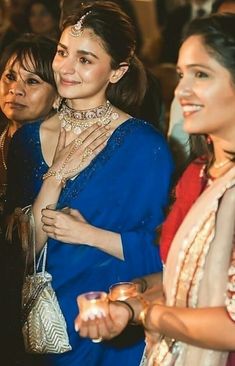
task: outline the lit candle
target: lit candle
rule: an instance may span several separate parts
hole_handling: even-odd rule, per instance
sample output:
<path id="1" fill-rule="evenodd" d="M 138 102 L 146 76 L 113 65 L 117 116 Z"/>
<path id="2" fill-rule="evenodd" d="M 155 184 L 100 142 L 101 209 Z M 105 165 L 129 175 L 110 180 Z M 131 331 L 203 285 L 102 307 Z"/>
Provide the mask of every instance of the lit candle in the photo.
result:
<path id="1" fill-rule="evenodd" d="M 99 318 L 105 316 L 108 312 L 108 298 L 107 293 L 100 291 L 92 291 L 94 292 L 90 292 L 79 295 L 77 298 L 78 305 L 79 309 L 79 313 L 81 317 L 85 322 L 89 319 L 93 320 L 97 317 Z"/>
<path id="2" fill-rule="evenodd" d="M 120 282 L 112 285 L 109 289 L 109 298 L 111 301 L 120 300 L 122 301 L 128 298 L 136 296 L 138 293 L 136 284 L 131 282 Z"/>

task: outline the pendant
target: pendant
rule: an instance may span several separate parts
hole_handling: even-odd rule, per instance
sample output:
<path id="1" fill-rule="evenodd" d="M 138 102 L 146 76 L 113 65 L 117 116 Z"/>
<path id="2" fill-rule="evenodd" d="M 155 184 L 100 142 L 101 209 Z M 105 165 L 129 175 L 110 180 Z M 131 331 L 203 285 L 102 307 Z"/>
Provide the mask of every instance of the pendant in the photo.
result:
<path id="1" fill-rule="evenodd" d="M 78 135 L 82 132 L 81 128 L 77 126 L 77 127 L 74 128 L 73 131 L 76 135 Z"/>

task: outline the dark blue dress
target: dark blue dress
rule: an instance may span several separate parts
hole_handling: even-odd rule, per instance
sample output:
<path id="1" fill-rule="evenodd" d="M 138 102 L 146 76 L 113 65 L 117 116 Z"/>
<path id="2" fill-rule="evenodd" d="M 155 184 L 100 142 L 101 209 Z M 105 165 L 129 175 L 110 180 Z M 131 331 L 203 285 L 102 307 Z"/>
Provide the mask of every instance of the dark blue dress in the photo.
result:
<path id="1" fill-rule="evenodd" d="M 88 339 L 80 338 L 74 329 L 74 320 L 78 312 L 76 298 L 79 294 L 93 290 L 101 290 L 108 291 L 109 286 L 115 282 L 132 280 L 132 278 L 162 270 L 158 247 L 155 243 L 156 229 L 162 222 L 164 218 L 164 210 L 168 202 L 170 184 L 173 167 L 172 160 L 166 141 L 154 128 L 146 122 L 130 118 L 115 130 L 105 148 L 78 177 L 68 182 L 59 199 L 58 208 L 62 208 L 66 206 L 79 210 L 88 222 L 97 227 L 116 232 L 121 235 L 125 260 L 121 260 L 89 245 L 73 245 L 49 239 L 48 246 L 47 271 L 53 276 L 53 286 L 56 291 L 61 308 L 67 323 L 70 340 L 73 350 L 61 355 L 46 355 L 42 357 L 43 365 L 54 366 L 118 366 L 123 365 L 138 366 L 140 361 L 144 345 L 143 336 L 137 337 L 137 327 L 131 327 L 120 336 L 112 341 L 95 344 Z M 40 123 L 35 122 L 22 127 L 15 135 L 10 148 L 9 164 L 16 166 L 13 172 L 11 168 L 9 174 L 18 174 L 17 183 L 17 190 L 13 191 L 10 183 L 9 190 L 9 209 L 18 205 L 22 206 L 32 203 L 39 190 L 42 183 L 42 176 L 48 169 L 42 155 L 39 136 Z"/>

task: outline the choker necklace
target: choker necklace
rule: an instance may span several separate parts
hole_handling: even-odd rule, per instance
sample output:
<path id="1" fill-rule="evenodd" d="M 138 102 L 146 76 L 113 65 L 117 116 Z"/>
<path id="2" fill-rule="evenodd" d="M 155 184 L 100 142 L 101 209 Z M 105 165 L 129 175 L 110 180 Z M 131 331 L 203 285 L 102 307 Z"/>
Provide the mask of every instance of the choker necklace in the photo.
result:
<path id="1" fill-rule="evenodd" d="M 113 111 L 113 107 L 109 101 L 107 100 L 106 104 L 91 109 L 81 110 L 76 110 L 70 107 L 64 102 L 60 108 L 59 112 L 59 118 L 61 121 L 61 125 L 67 132 L 71 131 L 77 135 L 78 135 L 84 130 L 96 123 L 99 122 L 103 125 L 107 125 L 113 120 L 119 119 L 119 114 Z"/>
<path id="2" fill-rule="evenodd" d="M 213 167 L 216 169 L 222 168 L 223 167 L 229 163 L 230 162 L 232 161 L 230 159 L 226 159 L 220 162 L 221 163 L 216 163 L 216 161 L 214 162 Z"/>
<path id="3" fill-rule="evenodd" d="M 2 133 L 0 137 L 0 144 L 1 156 L 4 169 L 7 170 L 7 165 L 4 152 L 5 143 L 7 135 L 8 130 L 8 126 L 7 126 Z"/>

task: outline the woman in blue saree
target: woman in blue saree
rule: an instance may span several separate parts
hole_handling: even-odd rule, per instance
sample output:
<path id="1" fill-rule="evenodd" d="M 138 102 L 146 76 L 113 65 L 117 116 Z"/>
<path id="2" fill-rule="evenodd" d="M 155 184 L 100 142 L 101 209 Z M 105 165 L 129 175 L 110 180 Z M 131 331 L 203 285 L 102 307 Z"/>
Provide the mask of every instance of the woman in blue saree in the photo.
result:
<path id="1" fill-rule="evenodd" d="M 145 74 L 134 54 L 135 44 L 133 31 L 128 17 L 114 4 L 107 2 L 96 2 L 82 8 L 66 21 L 53 64 L 58 91 L 65 100 L 57 115 L 46 121 L 24 126 L 14 137 L 10 152 L 10 164 L 16 168 L 9 170 L 10 182 L 17 173 L 18 186 L 14 193 L 9 187 L 8 203 L 9 207 L 33 203 L 33 211 L 35 219 L 38 253 L 48 242 L 47 270 L 51 275 L 60 306 L 66 320 L 72 350 L 63 354 L 47 354 L 29 361 L 31 366 L 37 361 L 39 365 L 62 366 L 88 365 L 93 366 L 105 366 L 126 364 L 130 366 L 138 366 L 144 347 L 143 337 L 137 335 L 136 327 L 112 341 L 95 344 L 87 339 L 80 338 L 74 329 L 74 319 L 77 314 L 76 297 L 80 294 L 94 289 L 108 291 L 111 284 L 161 270 L 161 263 L 155 240 L 156 229 L 164 220 L 164 210 L 167 205 L 172 168 L 171 154 L 163 137 L 147 122 L 133 118 L 128 112 L 141 102 L 145 89 Z M 18 165 L 19 156 L 22 163 Z"/>

